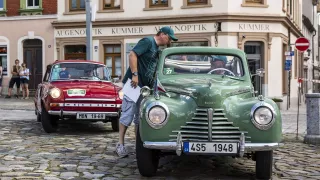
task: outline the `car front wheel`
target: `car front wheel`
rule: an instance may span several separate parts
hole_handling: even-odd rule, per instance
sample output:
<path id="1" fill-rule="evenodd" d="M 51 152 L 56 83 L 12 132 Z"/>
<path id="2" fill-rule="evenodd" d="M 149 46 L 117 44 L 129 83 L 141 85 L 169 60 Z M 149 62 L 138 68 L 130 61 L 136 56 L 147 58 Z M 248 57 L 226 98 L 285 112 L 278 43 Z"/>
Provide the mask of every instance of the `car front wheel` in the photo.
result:
<path id="1" fill-rule="evenodd" d="M 116 119 L 112 119 L 111 123 L 112 127 L 112 130 L 116 132 L 120 131 L 119 130 L 119 118 L 114 118 Z"/>
<path id="2" fill-rule="evenodd" d="M 256 178 L 259 179 L 270 179 L 272 176 L 273 158 L 273 151 L 258 151 L 255 156 L 256 162 Z"/>
<path id="3" fill-rule="evenodd" d="M 58 118 L 49 114 L 43 106 L 42 105 L 41 120 L 42 126 L 43 128 L 46 133 L 52 133 L 57 131 L 58 127 Z"/>
<path id="4" fill-rule="evenodd" d="M 140 136 L 139 129 L 138 127 L 136 137 L 136 156 L 138 168 L 141 175 L 147 177 L 151 177 L 155 175 L 157 171 L 158 167 L 159 161 L 158 151 L 150 149 L 145 148 L 143 147 L 143 143 Z"/>
<path id="5" fill-rule="evenodd" d="M 111 122 L 112 127 L 113 131 L 118 132 L 119 130 L 119 120 L 121 116 L 121 112 L 119 112 L 119 115 L 115 118 L 112 119 Z"/>

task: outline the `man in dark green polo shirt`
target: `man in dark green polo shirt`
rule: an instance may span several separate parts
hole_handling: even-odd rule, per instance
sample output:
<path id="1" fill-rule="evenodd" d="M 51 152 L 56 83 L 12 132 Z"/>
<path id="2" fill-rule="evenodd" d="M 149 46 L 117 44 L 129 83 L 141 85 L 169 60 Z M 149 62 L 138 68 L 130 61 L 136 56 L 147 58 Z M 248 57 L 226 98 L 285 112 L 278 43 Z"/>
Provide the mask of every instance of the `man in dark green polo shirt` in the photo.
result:
<path id="1" fill-rule="evenodd" d="M 170 44 L 171 40 L 175 41 L 179 40 L 175 36 L 173 31 L 170 27 L 166 26 L 160 29 L 156 36 L 151 36 L 145 37 L 139 41 L 129 54 L 129 67 L 123 79 L 123 84 L 125 84 L 129 78 L 131 81 L 131 86 L 134 87 L 140 86 L 138 87 L 148 86 L 151 88 L 153 84 L 153 76 L 158 59 L 159 46 L 167 45 Z M 119 142 L 116 147 L 116 152 L 120 157 L 124 157 L 128 155 L 128 153 L 124 145 L 124 138 L 127 128 L 132 122 L 134 119 L 135 126 L 137 126 L 139 122 L 139 107 L 141 98 L 135 103 L 124 94 L 124 97 L 122 103 L 122 111 L 120 119 L 119 130 Z"/>

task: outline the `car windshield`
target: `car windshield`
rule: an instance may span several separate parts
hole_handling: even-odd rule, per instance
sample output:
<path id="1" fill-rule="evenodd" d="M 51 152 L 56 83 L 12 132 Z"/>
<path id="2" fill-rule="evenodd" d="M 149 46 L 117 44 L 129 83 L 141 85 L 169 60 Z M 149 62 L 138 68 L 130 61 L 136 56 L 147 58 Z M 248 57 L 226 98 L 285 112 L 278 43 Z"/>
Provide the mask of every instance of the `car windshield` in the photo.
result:
<path id="1" fill-rule="evenodd" d="M 91 63 L 60 63 L 59 64 L 55 64 L 52 68 L 50 80 L 52 81 L 61 80 L 68 80 L 72 79 L 73 80 L 77 79 L 94 80 L 99 80 L 110 81 L 111 79 L 109 71 L 104 65 Z"/>
<path id="2" fill-rule="evenodd" d="M 202 74 L 223 75 L 227 75 L 237 77 L 243 77 L 244 73 L 242 60 L 236 56 L 227 55 L 205 54 L 207 55 L 201 54 L 175 54 L 173 55 L 168 55 L 165 59 L 163 70 L 163 74 L 167 75 L 188 74 Z"/>

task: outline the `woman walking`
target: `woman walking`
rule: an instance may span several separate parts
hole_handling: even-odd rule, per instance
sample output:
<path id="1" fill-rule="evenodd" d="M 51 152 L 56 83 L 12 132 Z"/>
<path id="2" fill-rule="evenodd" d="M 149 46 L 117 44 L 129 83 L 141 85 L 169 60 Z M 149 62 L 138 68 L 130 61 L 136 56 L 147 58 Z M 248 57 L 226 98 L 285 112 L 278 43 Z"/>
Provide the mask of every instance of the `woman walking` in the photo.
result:
<path id="1" fill-rule="evenodd" d="M 20 73 L 19 72 L 20 76 L 21 83 L 22 85 L 22 89 L 23 95 L 22 99 L 29 99 L 29 88 L 28 90 L 29 75 L 30 73 L 28 68 L 26 67 L 26 63 L 22 63 L 22 67 Z"/>
<path id="2" fill-rule="evenodd" d="M 0 98 L 2 94 L 2 83 L 3 71 L 2 62 L 0 62 Z"/>

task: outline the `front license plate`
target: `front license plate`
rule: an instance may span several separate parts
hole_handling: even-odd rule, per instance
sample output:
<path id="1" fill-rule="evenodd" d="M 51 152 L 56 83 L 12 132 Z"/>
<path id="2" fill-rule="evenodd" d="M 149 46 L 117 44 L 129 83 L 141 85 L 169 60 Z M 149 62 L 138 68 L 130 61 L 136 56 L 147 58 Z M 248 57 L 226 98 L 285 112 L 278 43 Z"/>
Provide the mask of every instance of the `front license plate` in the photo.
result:
<path id="1" fill-rule="evenodd" d="M 105 119 L 105 114 L 98 114 L 92 113 L 94 114 L 90 113 L 78 113 L 77 115 L 77 119 Z"/>
<path id="2" fill-rule="evenodd" d="M 237 154 L 238 152 L 238 143 L 227 143 L 209 142 L 184 142 L 184 152 L 189 153 L 199 153 L 218 154 Z"/>

